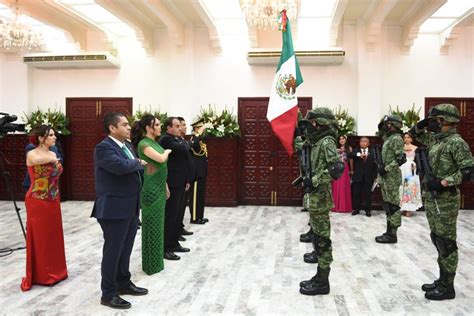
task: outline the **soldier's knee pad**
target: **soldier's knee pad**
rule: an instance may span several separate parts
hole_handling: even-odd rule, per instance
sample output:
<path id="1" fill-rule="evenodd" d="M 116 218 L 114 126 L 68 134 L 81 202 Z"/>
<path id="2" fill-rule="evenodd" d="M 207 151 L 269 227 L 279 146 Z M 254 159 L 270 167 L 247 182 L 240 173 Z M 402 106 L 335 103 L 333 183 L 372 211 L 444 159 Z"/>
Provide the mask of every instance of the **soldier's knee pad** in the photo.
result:
<path id="1" fill-rule="evenodd" d="M 436 236 L 436 244 L 438 251 L 441 256 L 441 257 L 445 258 L 458 249 L 456 241 L 446 238 L 440 236 Z"/>
<path id="2" fill-rule="evenodd" d="M 316 235 L 314 236 L 315 240 L 314 245 L 315 250 L 319 257 L 322 253 L 323 253 L 327 251 L 331 246 L 332 245 L 332 241 L 328 238 L 321 236 Z"/>

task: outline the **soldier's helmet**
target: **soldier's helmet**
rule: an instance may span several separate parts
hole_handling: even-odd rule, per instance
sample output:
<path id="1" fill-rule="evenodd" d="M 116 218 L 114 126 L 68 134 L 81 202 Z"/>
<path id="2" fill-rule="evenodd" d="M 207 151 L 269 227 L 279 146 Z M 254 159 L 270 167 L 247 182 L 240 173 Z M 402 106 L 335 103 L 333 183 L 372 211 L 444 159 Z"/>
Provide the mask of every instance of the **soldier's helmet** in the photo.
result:
<path id="1" fill-rule="evenodd" d="M 396 115 L 386 115 L 382 118 L 382 122 L 381 123 L 385 122 L 388 123 L 392 123 L 395 127 L 399 129 L 402 127 L 403 123 L 403 122 L 400 116 Z"/>
<path id="2" fill-rule="evenodd" d="M 431 118 L 443 118 L 445 121 L 453 123 L 458 123 L 460 120 L 460 114 L 458 109 L 455 105 L 444 103 L 446 104 L 439 104 L 433 107 L 431 107 L 428 113 L 428 117 Z"/>
<path id="3" fill-rule="evenodd" d="M 322 126 L 336 124 L 336 119 L 331 110 L 325 107 L 319 107 L 307 112 L 308 113 L 306 119 L 308 120 L 315 119 L 319 126 L 320 125 L 324 125 Z"/>

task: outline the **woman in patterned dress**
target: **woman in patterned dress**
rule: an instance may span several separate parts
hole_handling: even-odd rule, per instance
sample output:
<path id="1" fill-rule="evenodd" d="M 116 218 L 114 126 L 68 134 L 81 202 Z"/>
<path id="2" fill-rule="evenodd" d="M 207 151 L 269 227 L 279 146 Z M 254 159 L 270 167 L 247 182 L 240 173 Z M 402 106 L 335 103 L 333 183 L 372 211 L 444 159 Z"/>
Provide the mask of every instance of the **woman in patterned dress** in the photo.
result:
<path id="1" fill-rule="evenodd" d="M 411 216 L 412 212 L 418 210 L 422 205 L 420 180 L 418 175 L 416 174 L 415 153 L 417 146 L 412 144 L 413 140 L 412 136 L 408 133 L 404 133 L 404 150 L 407 160 L 400 168 L 402 172 L 403 181 L 401 188 L 401 212 L 403 216 Z"/>
<path id="2" fill-rule="evenodd" d="M 24 292 L 30 290 L 33 284 L 52 285 L 68 277 L 66 263 L 58 181 L 63 169 L 55 153 L 50 151 L 50 147 L 54 146 L 56 142 L 56 137 L 53 129 L 45 124 L 33 128 L 32 133 L 36 148 L 27 153 L 26 163 L 31 182 L 29 189 L 25 196 L 25 204 L 27 213 L 26 258 L 26 276 L 22 279 L 21 288 Z"/>
<path id="3" fill-rule="evenodd" d="M 144 160 L 149 164 L 145 167 L 144 174 L 144 182 L 141 194 L 142 222 L 142 270 L 149 275 L 160 272 L 164 267 L 163 257 L 164 255 L 164 227 L 165 203 L 169 196 L 169 190 L 166 182 L 167 176 L 167 159 L 172 150 L 165 150 L 160 146 L 156 140 L 161 134 L 161 122 L 151 114 L 146 114 L 138 121 L 133 124 L 132 131 L 132 142 L 138 152 L 139 158 Z"/>

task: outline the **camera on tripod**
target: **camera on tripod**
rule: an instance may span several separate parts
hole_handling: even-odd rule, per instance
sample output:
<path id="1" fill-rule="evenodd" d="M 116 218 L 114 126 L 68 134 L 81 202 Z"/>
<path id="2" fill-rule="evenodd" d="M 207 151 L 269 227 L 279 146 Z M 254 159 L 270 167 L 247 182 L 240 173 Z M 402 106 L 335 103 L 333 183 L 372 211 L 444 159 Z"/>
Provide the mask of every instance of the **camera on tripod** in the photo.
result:
<path id="1" fill-rule="evenodd" d="M 21 131 L 25 131 L 25 124 L 23 124 L 11 123 L 17 120 L 17 116 L 8 114 L 6 113 L 0 112 L 0 123 L 0 138 L 4 136 L 9 132 Z"/>

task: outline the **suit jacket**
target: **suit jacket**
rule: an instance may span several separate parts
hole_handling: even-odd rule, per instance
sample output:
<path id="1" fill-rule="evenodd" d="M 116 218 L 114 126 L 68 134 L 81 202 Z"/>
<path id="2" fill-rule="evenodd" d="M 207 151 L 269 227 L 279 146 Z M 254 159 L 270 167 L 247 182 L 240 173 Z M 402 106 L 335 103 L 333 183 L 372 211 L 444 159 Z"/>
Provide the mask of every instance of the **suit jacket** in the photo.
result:
<path id="1" fill-rule="evenodd" d="M 108 137 L 96 145 L 94 152 L 95 176 L 95 185 L 96 197 L 91 216 L 100 219 L 126 219 L 138 214 L 139 206 L 139 196 L 142 184 L 141 175 L 143 168 L 138 160 L 134 159 L 129 159 L 122 149 L 110 138 Z M 134 156 L 133 151 L 127 143 L 126 145 Z"/>
<path id="2" fill-rule="evenodd" d="M 191 140 L 192 144 L 192 150 L 191 154 L 194 161 L 195 171 L 195 177 L 198 178 L 203 178 L 207 177 L 208 169 L 208 162 L 207 153 L 204 153 L 200 143 L 204 140 L 201 138 L 203 137 L 194 135 Z M 200 154 L 198 155 L 194 154 L 196 153 Z"/>
<path id="3" fill-rule="evenodd" d="M 373 149 L 369 146 L 368 151 L 369 153 L 365 161 L 359 156 L 362 152 L 360 148 L 356 148 L 351 152 L 347 154 L 348 158 L 353 159 L 354 163 L 354 167 L 352 179 L 352 182 L 360 182 L 364 179 L 369 181 L 373 181 L 377 174 L 376 169 L 376 165 L 374 159 Z"/>
<path id="4" fill-rule="evenodd" d="M 184 187 L 187 183 L 191 183 L 189 174 L 190 170 L 190 154 L 188 148 L 180 137 L 176 137 L 166 132 L 159 140 L 159 144 L 165 149 L 171 149 L 172 151 L 168 158 L 167 166 L 168 168 L 168 173 L 167 182 L 169 187 Z"/>

